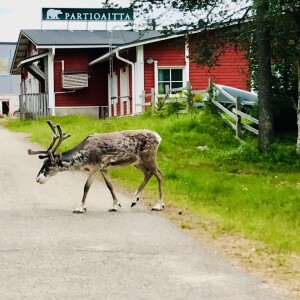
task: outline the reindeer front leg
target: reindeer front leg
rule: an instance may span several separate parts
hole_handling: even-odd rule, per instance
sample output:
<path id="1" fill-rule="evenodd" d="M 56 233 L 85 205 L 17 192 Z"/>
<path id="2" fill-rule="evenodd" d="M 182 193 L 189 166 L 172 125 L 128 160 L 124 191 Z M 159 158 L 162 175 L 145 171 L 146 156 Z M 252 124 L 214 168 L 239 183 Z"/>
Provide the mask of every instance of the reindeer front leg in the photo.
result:
<path id="1" fill-rule="evenodd" d="M 81 213 L 85 213 L 86 212 L 86 208 L 85 204 L 87 195 L 90 188 L 96 177 L 98 169 L 96 172 L 95 170 L 90 173 L 88 178 L 85 184 L 81 207 L 77 208 L 72 212 L 77 214 Z"/>

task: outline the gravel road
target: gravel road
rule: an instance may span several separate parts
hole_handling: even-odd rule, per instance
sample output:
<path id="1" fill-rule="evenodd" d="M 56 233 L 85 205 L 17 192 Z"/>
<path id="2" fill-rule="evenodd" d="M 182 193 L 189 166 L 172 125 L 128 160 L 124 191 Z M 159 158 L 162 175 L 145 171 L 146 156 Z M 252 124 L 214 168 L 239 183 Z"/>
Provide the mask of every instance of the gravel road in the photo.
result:
<path id="1" fill-rule="evenodd" d="M 223 259 L 165 218 L 163 213 L 153 212 L 140 204 L 130 209 L 130 199 L 123 195 L 119 194 L 123 208 L 117 213 L 106 212 L 112 203 L 110 195 L 105 185 L 100 181 L 96 181 L 91 188 L 87 201 L 88 213 L 79 215 L 72 214 L 72 210 L 80 204 L 86 174 L 69 172 L 61 173 L 52 178 L 44 185 L 39 185 L 34 181 L 42 162 L 35 156 L 27 156 L 27 149 L 38 147 L 29 143 L 24 134 L 13 133 L 0 126 L 0 226 L 1 230 L 0 249 L 0 300 L 33 300 L 37 299 L 84 300 L 92 299 L 169 300 L 231 299 L 280 300 L 287 299 L 260 279 L 249 275 Z"/>

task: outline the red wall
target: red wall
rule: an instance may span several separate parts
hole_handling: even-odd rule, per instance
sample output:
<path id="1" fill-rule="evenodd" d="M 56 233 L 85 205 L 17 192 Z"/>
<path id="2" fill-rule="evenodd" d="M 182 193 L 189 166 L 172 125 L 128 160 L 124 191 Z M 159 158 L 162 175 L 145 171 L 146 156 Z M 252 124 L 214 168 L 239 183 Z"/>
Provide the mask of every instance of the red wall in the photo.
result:
<path id="1" fill-rule="evenodd" d="M 230 48 L 219 58 L 218 65 L 212 68 L 197 65 L 194 60 L 190 56 L 190 82 L 194 90 L 207 89 L 209 78 L 213 78 L 214 82 L 239 88 L 249 90 L 249 85 L 248 62 L 244 57 L 245 52 L 231 48 Z M 144 56 L 145 66 L 144 70 L 145 82 L 144 86 L 146 93 L 150 93 L 152 87 L 154 87 L 154 64 L 150 65 L 146 63 L 147 58 L 150 56 L 158 62 L 158 66 L 185 66 L 185 61 L 184 38 L 178 38 L 145 45 L 144 48 Z M 201 33 L 193 36 L 190 40 L 190 50 L 194 47 L 196 43 L 201 42 Z"/>
<path id="2" fill-rule="evenodd" d="M 248 61 L 244 58 L 245 52 L 241 50 L 235 48 L 231 46 L 227 46 L 226 51 L 220 56 L 216 66 L 210 68 L 206 66 L 197 65 L 191 56 L 190 61 L 190 81 L 192 86 L 194 90 L 206 89 L 208 85 L 209 78 L 213 78 L 214 83 L 226 85 L 246 90 L 250 90 L 249 85 L 249 76 Z M 192 49 L 197 45 L 195 44 L 201 42 L 201 36 L 200 34 L 197 36 L 192 36 L 190 39 L 190 48 Z"/>
<path id="3" fill-rule="evenodd" d="M 102 64 L 100 69 L 99 65 L 93 66 L 89 66 L 89 57 L 94 55 L 90 52 L 97 51 L 92 49 L 57 49 L 56 51 L 54 67 L 54 90 L 56 94 L 56 106 L 96 106 L 107 105 L 107 99 L 108 95 L 107 88 L 107 82 L 108 64 Z M 88 88 L 79 89 L 69 93 L 60 93 L 69 91 L 62 89 L 62 60 L 64 60 L 64 71 L 85 71 L 89 73 L 89 84 Z"/>
<path id="4" fill-rule="evenodd" d="M 185 56 L 184 43 L 184 39 L 180 38 L 181 39 L 173 39 L 144 45 L 144 87 L 146 93 L 150 93 L 152 88 L 154 87 L 154 64 L 147 64 L 146 61 L 148 57 L 152 57 L 154 61 L 158 61 L 158 67 L 163 66 L 185 66 Z"/>

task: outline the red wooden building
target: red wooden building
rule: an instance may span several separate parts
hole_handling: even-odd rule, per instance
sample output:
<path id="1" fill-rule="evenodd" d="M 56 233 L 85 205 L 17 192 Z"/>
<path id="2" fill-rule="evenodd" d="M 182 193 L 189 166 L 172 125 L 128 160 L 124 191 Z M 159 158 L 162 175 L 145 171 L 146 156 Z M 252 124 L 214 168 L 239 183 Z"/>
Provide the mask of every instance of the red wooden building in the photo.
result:
<path id="1" fill-rule="evenodd" d="M 33 104 L 37 99 L 46 101 L 46 109 L 52 115 L 79 114 L 86 114 L 98 117 L 101 107 L 107 107 L 110 116 L 137 114 L 142 111 L 141 98 L 143 90 L 147 93 L 154 87 L 156 96 L 163 94 L 166 85 L 172 88 L 185 86 L 187 80 L 195 90 L 207 88 L 209 78 L 213 78 L 215 83 L 227 85 L 249 91 L 248 61 L 244 58 L 244 51 L 229 48 L 220 58 L 218 65 L 211 69 L 196 64 L 190 52 L 203 37 L 201 32 L 195 33 L 187 38 L 183 35 L 163 36 L 157 31 L 151 31 L 144 34 L 132 31 L 82 30 L 73 31 L 65 30 L 21 30 L 11 69 L 11 74 L 21 74 L 21 92 L 20 99 L 24 99 L 35 107 L 40 104 Z"/>

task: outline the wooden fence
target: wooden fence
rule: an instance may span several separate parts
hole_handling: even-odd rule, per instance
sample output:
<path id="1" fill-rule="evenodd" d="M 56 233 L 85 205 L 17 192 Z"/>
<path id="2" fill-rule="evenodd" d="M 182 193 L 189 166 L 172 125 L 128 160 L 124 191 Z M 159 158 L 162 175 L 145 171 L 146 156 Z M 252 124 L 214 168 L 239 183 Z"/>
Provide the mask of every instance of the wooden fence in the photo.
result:
<path id="1" fill-rule="evenodd" d="M 165 88 L 166 94 L 160 97 L 156 101 L 155 93 L 155 89 L 151 87 L 151 93 L 146 94 L 144 90 L 141 96 L 142 100 L 142 107 L 143 107 L 142 111 L 145 112 L 145 107 L 150 107 L 154 113 L 158 106 L 173 103 L 186 103 L 186 109 L 180 110 L 179 113 L 188 113 L 191 104 L 194 107 L 202 107 L 206 104 L 203 102 L 193 102 L 188 99 L 190 92 L 192 95 L 201 94 L 205 95 L 206 90 L 197 90 L 192 91 L 188 81 L 186 87 L 177 88 L 171 89 L 167 85 Z"/>
<path id="2" fill-rule="evenodd" d="M 150 107 L 154 113 L 158 105 L 162 105 L 170 103 L 186 103 L 186 109 L 178 111 L 180 113 L 188 113 L 190 104 L 194 107 L 203 107 L 207 101 L 211 101 L 219 110 L 222 117 L 230 126 L 235 132 L 237 138 L 241 138 L 243 130 L 247 130 L 256 135 L 259 133 L 258 129 L 246 123 L 246 120 L 259 126 L 258 120 L 242 111 L 242 105 L 240 97 L 235 98 L 215 84 L 210 79 L 208 88 L 205 90 L 194 90 L 193 91 L 188 81 L 186 87 L 171 89 L 166 85 L 166 94 L 160 100 L 156 100 L 155 89 L 151 88 L 151 93 L 146 94 L 143 90 L 142 96 L 142 110 L 144 113 L 146 107 Z M 230 110 L 224 105 L 216 100 L 216 93 L 217 91 L 227 98 L 236 106 Z M 204 94 L 204 101 L 200 102 L 193 102 L 188 99 L 189 95 L 196 95 L 199 94 Z"/>
<path id="3" fill-rule="evenodd" d="M 249 115 L 242 111 L 242 103 L 240 97 L 235 98 L 212 82 L 210 79 L 208 90 L 211 96 L 211 102 L 221 110 L 224 114 L 221 113 L 222 118 L 225 120 L 236 133 L 236 137 L 240 139 L 242 136 L 242 129 L 247 130 L 256 135 L 259 135 L 259 130 L 252 126 L 246 124 L 246 120 L 259 126 L 259 120 Z M 219 102 L 215 100 L 216 98 L 216 90 L 236 105 L 231 111 L 229 110 L 223 105 Z M 230 120 L 232 117 L 233 121 Z M 226 117 L 229 116 L 230 118 Z"/>
<path id="4" fill-rule="evenodd" d="M 49 113 L 48 94 L 34 93 L 30 93 L 32 94 L 22 94 L 19 96 L 20 112 L 20 118 L 24 120 L 29 119 L 36 119 L 40 117 L 47 116 L 49 115 Z"/>

